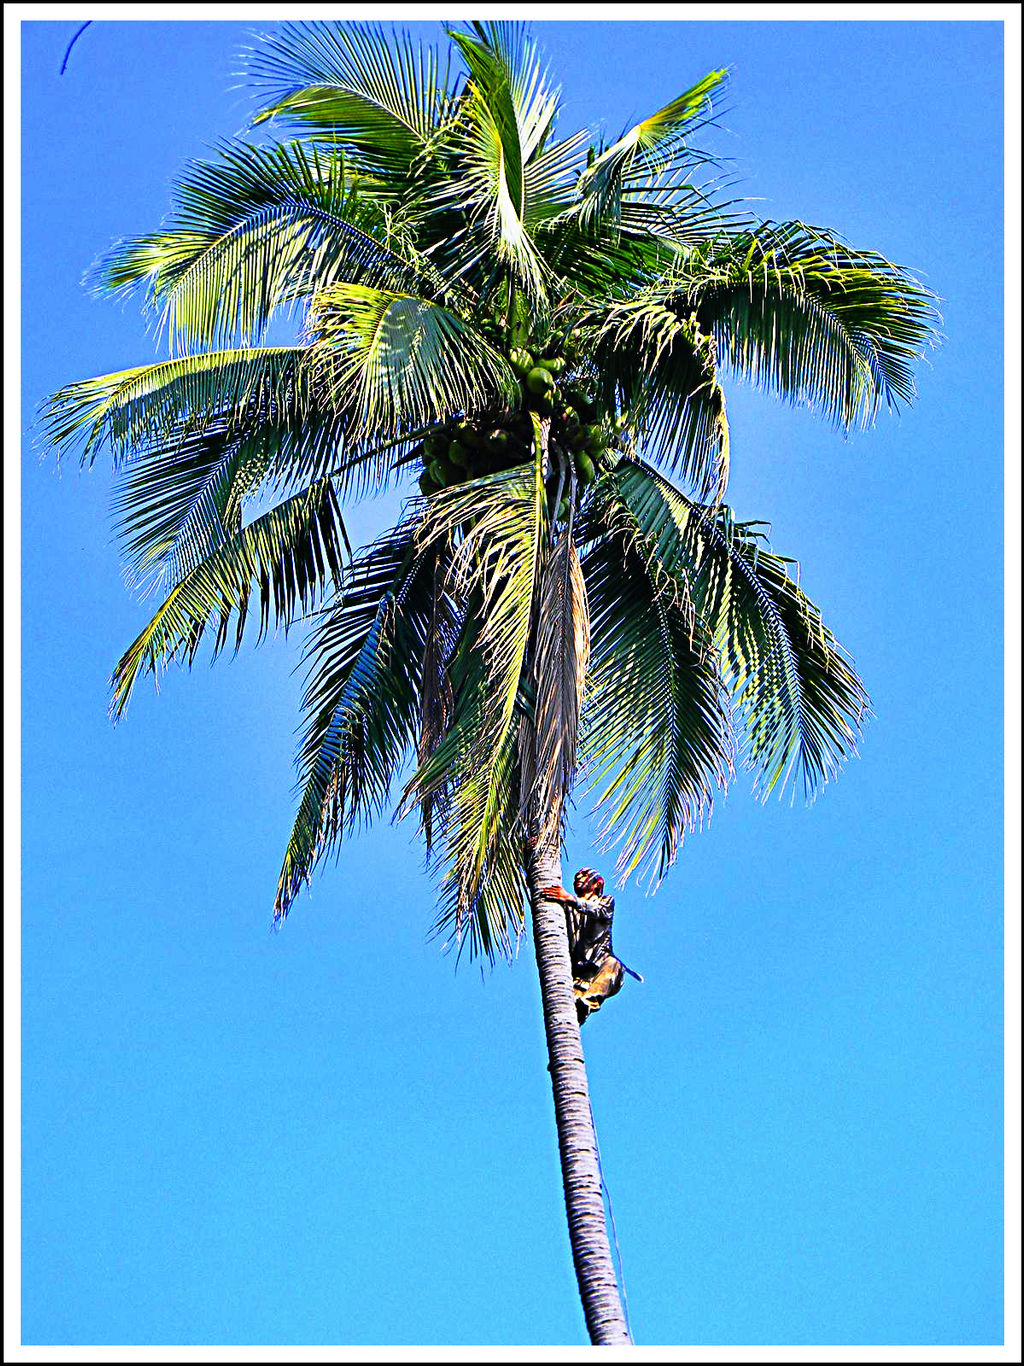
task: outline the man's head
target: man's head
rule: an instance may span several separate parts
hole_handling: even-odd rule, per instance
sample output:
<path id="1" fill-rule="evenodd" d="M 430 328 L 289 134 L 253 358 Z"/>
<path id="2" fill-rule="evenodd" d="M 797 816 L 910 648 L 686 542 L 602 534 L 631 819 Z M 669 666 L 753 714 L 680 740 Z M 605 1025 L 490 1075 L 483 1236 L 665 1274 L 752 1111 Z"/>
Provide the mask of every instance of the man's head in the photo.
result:
<path id="1" fill-rule="evenodd" d="M 604 892 L 604 879 L 595 870 L 588 868 L 582 868 L 575 874 L 573 885 L 574 891 L 578 897 L 585 898 L 602 896 Z"/>

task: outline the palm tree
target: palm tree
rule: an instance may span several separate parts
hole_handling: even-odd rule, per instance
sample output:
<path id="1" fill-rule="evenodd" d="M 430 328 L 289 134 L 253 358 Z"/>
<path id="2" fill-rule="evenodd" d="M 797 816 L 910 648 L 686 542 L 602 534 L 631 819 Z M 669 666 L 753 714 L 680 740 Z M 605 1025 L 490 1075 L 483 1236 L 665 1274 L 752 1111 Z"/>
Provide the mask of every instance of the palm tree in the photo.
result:
<path id="1" fill-rule="evenodd" d="M 289 23 L 248 53 L 248 73 L 262 101 L 253 134 L 186 168 L 172 219 L 156 233 L 117 244 L 96 270 L 101 290 L 145 294 L 167 330 L 169 359 L 64 387 L 48 403 L 49 440 L 89 462 L 107 446 L 119 476 L 119 527 L 130 573 L 162 594 L 159 608 L 114 669 L 112 713 L 119 718 L 140 675 L 242 639 L 254 596 L 259 601 L 259 632 L 309 619 L 299 808 L 284 857 L 274 915 L 280 921 L 322 857 L 393 802 L 418 816 L 438 887 L 437 929 L 451 944 L 493 957 L 518 943 L 529 905 L 540 979 L 572 1250 L 591 1341 L 629 1342 L 610 1255 L 563 909 L 556 898 L 567 809 L 577 778 L 593 796 L 620 873 L 660 881 L 742 756 L 765 795 L 797 782 L 812 796 L 852 753 L 868 701 L 859 678 L 760 523 L 736 521 L 726 504 L 729 440 L 721 366 L 848 429 L 913 396 L 911 366 L 934 329 L 930 294 L 904 270 L 806 224 L 758 222 L 698 182 L 710 160 L 692 145 L 726 76 L 718 70 L 609 145 L 556 132 L 559 101 L 526 30 L 485 22 L 449 34 L 449 56 L 369 24 Z M 340 510 L 346 495 L 420 477 L 397 525 L 353 555 Z M 298 318 L 297 340 L 269 340 L 279 319 Z M 288 140 L 265 140 L 266 124 L 293 132 Z"/>

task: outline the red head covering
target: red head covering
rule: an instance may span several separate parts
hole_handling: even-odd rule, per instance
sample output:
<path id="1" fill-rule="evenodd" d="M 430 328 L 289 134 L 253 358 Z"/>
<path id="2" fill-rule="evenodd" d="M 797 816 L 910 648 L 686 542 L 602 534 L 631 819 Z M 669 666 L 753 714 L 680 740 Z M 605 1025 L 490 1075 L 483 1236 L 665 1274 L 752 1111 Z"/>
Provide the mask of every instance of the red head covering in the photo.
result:
<path id="1" fill-rule="evenodd" d="M 573 884 L 576 895 L 580 897 L 602 896 L 604 891 L 604 879 L 595 870 L 588 868 L 583 868 L 576 873 Z"/>

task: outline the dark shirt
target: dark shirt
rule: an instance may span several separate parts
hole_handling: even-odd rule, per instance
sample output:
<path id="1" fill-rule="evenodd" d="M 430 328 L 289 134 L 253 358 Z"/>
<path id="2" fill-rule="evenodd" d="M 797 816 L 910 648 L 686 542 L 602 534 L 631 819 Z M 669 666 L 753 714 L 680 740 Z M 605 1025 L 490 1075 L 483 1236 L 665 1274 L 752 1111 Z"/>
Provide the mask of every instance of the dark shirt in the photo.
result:
<path id="1" fill-rule="evenodd" d="M 611 935 L 614 912 L 614 898 L 606 896 L 588 898 L 579 898 L 576 905 L 566 904 L 565 909 L 572 967 L 574 977 L 587 979 L 594 976 L 608 956 L 613 955 Z"/>

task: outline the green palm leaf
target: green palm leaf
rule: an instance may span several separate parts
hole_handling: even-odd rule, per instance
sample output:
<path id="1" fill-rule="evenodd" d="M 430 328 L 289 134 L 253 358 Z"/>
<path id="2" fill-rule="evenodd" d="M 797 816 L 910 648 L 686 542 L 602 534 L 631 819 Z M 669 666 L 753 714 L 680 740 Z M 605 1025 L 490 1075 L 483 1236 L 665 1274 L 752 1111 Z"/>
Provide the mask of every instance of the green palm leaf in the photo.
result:
<path id="1" fill-rule="evenodd" d="M 444 590 L 475 611 L 462 613 L 468 646 L 453 659 L 452 687 L 462 693 L 450 726 L 419 766 L 406 788 L 404 804 L 435 802 L 439 808 L 436 841 L 443 849 L 447 870 L 445 884 L 457 931 L 473 916 L 502 841 L 518 828 L 521 803 L 517 770 L 518 738 L 515 711 L 526 669 L 536 596 L 541 580 L 546 519 L 546 496 L 539 462 L 464 485 L 435 497 L 419 536 L 424 546 L 450 544 L 458 527 L 465 529 L 448 568 Z"/>
<path id="2" fill-rule="evenodd" d="M 43 427 L 48 443 L 63 457 L 78 446 L 83 464 L 91 464 L 104 446 L 109 446 L 116 466 L 137 451 L 158 449 L 190 430 L 201 429 L 215 417 L 229 423 L 256 407 L 268 412 L 288 401 L 301 407 L 309 403 L 308 379 L 303 367 L 305 350 L 295 347 L 272 347 L 208 352 L 126 370 L 66 385 L 50 398 L 43 411 Z"/>
<path id="3" fill-rule="evenodd" d="M 353 414 L 354 434 L 364 440 L 402 433 L 444 419 L 454 412 L 515 404 L 520 390 L 508 363 L 470 323 L 425 298 L 351 284 L 336 284 L 316 295 L 310 312 L 311 360 L 318 377 L 337 404 Z"/>
<path id="4" fill-rule="evenodd" d="M 125 466 L 115 497 L 116 530 L 121 540 L 130 580 L 137 585 L 150 578 L 173 585 L 242 529 L 243 505 L 247 496 L 253 494 L 267 473 L 262 431 L 255 438 L 235 437 L 223 425 L 195 432 L 183 431 L 168 452 L 138 457 Z"/>
<path id="5" fill-rule="evenodd" d="M 267 401 L 262 400 L 193 425 L 187 411 L 174 426 L 169 412 L 145 445 L 124 461 L 115 486 L 116 527 L 131 577 L 137 581 L 151 576 L 174 583 L 225 538 L 240 530 L 245 503 L 276 501 L 330 475 L 338 497 L 380 491 L 400 475 L 407 461 L 410 442 L 424 431 L 393 435 L 378 442 L 360 440 L 349 431 L 351 421 L 333 407 L 310 401 L 309 385 L 299 384 Z"/>
<path id="6" fill-rule="evenodd" d="M 408 240 L 395 234 L 375 197 L 360 191 L 339 151 L 294 143 L 259 149 L 242 144 L 223 144 L 216 161 L 192 162 L 176 189 L 177 208 L 167 227 L 159 233 L 121 243 L 96 267 L 95 278 L 99 289 L 124 293 L 146 284 L 151 302 L 162 307 L 169 335 L 180 344 L 220 345 L 235 339 L 244 342 L 260 338 L 277 310 L 293 308 L 317 289 L 338 279 L 428 291 L 444 290 L 436 271 L 410 253 Z"/>
<path id="7" fill-rule="evenodd" d="M 522 849 L 527 830 L 521 818 L 522 784 L 518 770 L 519 719 L 511 726 L 483 772 L 477 758 L 477 740 L 487 718 L 487 676 L 482 654 L 475 646 L 481 623 L 470 609 L 463 616 L 459 647 L 447 663 L 453 701 L 451 720 L 431 755 L 435 769 L 444 766 L 444 777 L 426 797 L 434 824 L 433 861 L 438 874 L 438 912 L 434 928 L 448 946 L 489 956 L 509 955 L 523 928 Z"/>
<path id="8" fill-rule="evenodd" d="M 623 193 L 617 226 L 619 234 L 658 249 L 655 268 L 637 283 L 645 289 L 667 269 L 681 266 L 695 250 L 706 248 L 709 240 L 744 227 L 747 220 L 740 207 L 742 200 L 721 198 L 714 185 L 694 183 L 692 166 L 684 165 L 662 175 L 652 174 L 645 183 L 631 184 Z"/>
<path id="9" fill-rule="evenodd" d="M 517 140 L 524 166 L 542 150 L 555 121 L 559 107 L 559 91 L 550 86 L 536 43 L 525 24 L 506 21 L 475 21 L 472 25 L 475 36 L 449 31 L 469 68 L 471 78 L 487 91 L 506 90 L 517 130 Z"/>
<path id="10" fill-rule="evenodd" d="M 523 929 L 524 881 L 522 871 L 523 831 L 518 818 L 520 787 L 516 764 L 517 738 L 509 733 L 486 771 L 468 770 L 454 786 L 445 808 L 446 819 L 442 837 L 447 853 L 439 889 L 439 908 L 435 929 L 457 944 L 460 952 L 468 945 L 471 956 L 483 953 L 493 960 L 498 954 L 509 957 Z"/>
<path id="11" fill-rule="evenodd" d="M 554 114 L 557 100 L 547 91 L 537 66 L 528 64 L 529 44 L 523 46 L 511 37 L 495 46 L 481 25 L 479 37 L 455 32 L 450 33 L 469 69 L 470 81 L 461 105 L 458 145 L 460 153 L 460 176 L 452 178 L 435 200 L 441 210 L 460 203 L 468 212 L 459 243 L 469 265 L 487 257 L 506 267 L 533 298 L 544 299 L 545 266 L 527 228 L 528 213 L 526 168 L 531 155 L 540 148 Z M 509 57 L 524 59 L 519 65 L 509 66 Z M 507 30 L 510 26 L 491 26 Z"/>
<path id="12" fill-rule="evenodd" d="M 639 551 L 657 571 L 681 585 L 714 640 L 746 740 L 748 759 L 765 798 L 777 785 L 782 791 L 799 771 L 808 798 L 823 786 L 854 751 L 869 701 L 862 684 L 815 607 L 790 575 L 791 562 L 768 551 L 759 524 L 736 524 L 728 507 L 710 508 L 693 504 L 650 468 L 624 465 L 610 478 L 618 504 L 605 514 L 634 537 Z"/>
<path id="13" fill-rule="evenodd" d="M 636 870 L 659 882 L 673 862 L 683 839 L 710 812 L 716 790 L 726 785 L 731 769 L 732 741 L 723 685 L 711 640 L 684 596 L 650 566 L 635 540 L 597 520 L 582 560 L 591 608 L 593 651 L 581 741 L 583 773 L 602 819 L 601 838 L 605 846 L 622 845 L 616 865 L 623 880 Z"/>
<path id="14" fill-rule="evenodd" d="M 304 651 L 308 669 L 303 708 L 307 720 L 299 758 L 302 794 L 279 880 L 275 917 L 284 918 L 301 885 L 308 880 L 317 862 L 361 819 L 370 820 L 386 803 L 392 779 L 413 739 L 418 715 L 418 686 L 425 628 L 423 617 L 429 585 L 416 544 L 418 522 L 414 517 L 399 524 L 358 556 L 346 574 L 335 603 L 322 615 Z"/>
<path id="15" fill-rule="evenodd" d="M 700 497 L 722 498 L 728 479 L 730 442 L 724 394 L 717 380 L 715 342 L 701 330 L 694 315 L 684 316 L 664 303 L 652 292 L 612 306 L 601 314 L 591 314 L 587 321 L 597 329 L 594 357 L 609 408 L 621 411 L 637 445 L 669 469 L 679 469 Z"/>
<path id="16" fill-rule="evenodd" d="M 402 436 L 376 445 L 349 440 L 343 421 L 335 411 L 293 405 L 249 412 L 230 423 L 216 420 L 196 430 L 184 425 L 126 463 L 115 486 L 116 526 L 131 579 L 138 582 L 153 576 L 159 583 L 174 583 L 225 539 L 241 529 L 244 507 L 305 490 L 309 484 L 330 476 L 338 497 L 381 490 L 401 474 L 409 443 Z"/>
<path id="17" fill-rule="evenodd" d="M 711 71 L 697 84 L 664 107 L 633 127 L 596 158 L 580 178 L 581 212 L 584 219 L 598 218 L 616 223 L 621 215 L 623 190 L 635 169 L 642 177 L 667 164 L 699 120 L 705 123 L 710 112 L 711 95 L 720 88 L 727 75 L 725 70 Z"/>
<path id="18" fill-rule="evenodd" d="M 214 654 L 224 647 L 232 615 L 237 618 L 235 649 L 241 644 L 253 589 L 259 592 L 261 637 L 271 623 L 286 627 L 301 613 L 313 606 L 328 584 L 340 580 L 346 536 L 331 482 L 326 479 L 267 512 L 221 544 L 176 584 L 142 633 L 122 656 L 113 673 L 112 716 L 121 717 L 141 672 L 158 673 L 171 659 L 182 658 L 190 665 L 210 624 L 217 622 Z"/>
<path id="19" fill-rule="evenodd" d="M 434 561 L 434 595 L 424 653 L 424 683 L 417 748 L 418 767 L 404 789 L 400 810 L 404 816 L 417 806 L 426 839 L 428 856 L 434 852 L 435 817 L 439 816 L 443 836 L 448 828 L 452 795 L 463 779 L 472 772 L 472 757 L 478 744 L 487 702 L 486 669 L 478 641 L 483 624 L 482 614 L 483 588 L 478 578 L 460 587 L 452 572 L 453 540 L 435 537 L 424 553 Z"/>
<path id="20" fill-rule="evenodd" d="M 524 169 L 524 198 L 523 219 L 524 227 L 532 234 L 539 253 L 547 260 L 542 241 L 537 235 L 537 231 L 556 217 L 570 213 L 576 200 L 576 184 L 585 164 L 588 139 L 586 132 L 581 130 L 560 141 L 552 142 L 526 162 Z"/>
<path id="21" fill-rule="evenodd" d="M 453 93 L 447 64 L 433 47 L 416 44 L 405 32 L 388 33 L 377 23 L 284 23 L 275 34 L 262 36 L 259 46 L 246 55 L 248 80 L 269 100 L 253 122 L 274 118 L 301 126 L 306 132 L 333 140 L 353 150 L 361 166 L 389 176 L 407 175 L 452 117 Z"/>
<path id="22" fill-rule="evenodd" d="M 769 224 L 717 240 L 688 261 L 673 292 L 681 308 L 695 309 L 702 328 L 714 335 L 721 357 L 739 373 L 792 402 L 812 404 L 846 427 L 871 419 L 881 401 L 893 407 L 914 397 L 912 365 L 934 335 L 935 297 L 908 272 L 875 253 L 852 250 L 829 233 L 797 223 Z"/>

